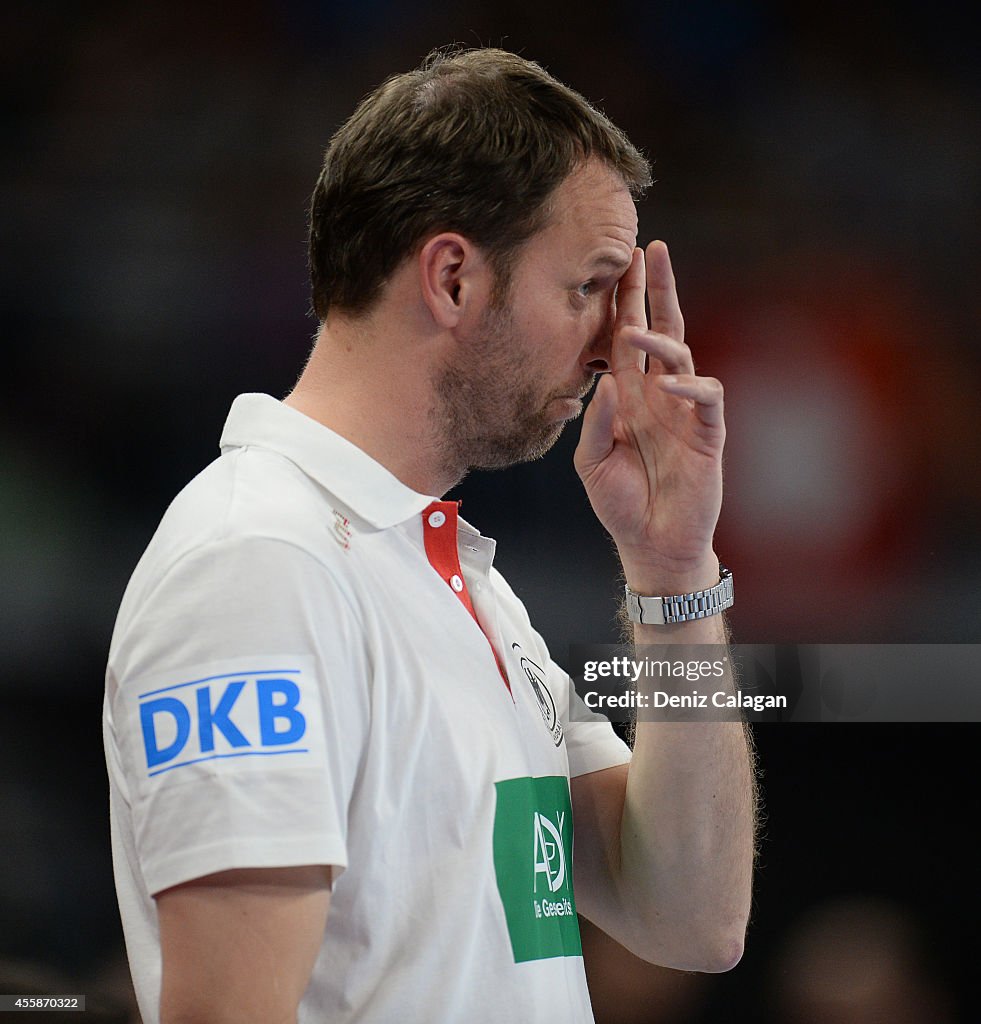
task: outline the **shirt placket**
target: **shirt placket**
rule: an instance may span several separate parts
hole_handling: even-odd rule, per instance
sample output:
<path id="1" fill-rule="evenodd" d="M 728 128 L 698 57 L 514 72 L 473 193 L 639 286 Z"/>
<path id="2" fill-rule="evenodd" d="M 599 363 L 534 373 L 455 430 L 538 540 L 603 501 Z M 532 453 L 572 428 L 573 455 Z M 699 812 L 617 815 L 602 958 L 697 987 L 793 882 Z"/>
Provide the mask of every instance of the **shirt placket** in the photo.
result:
<path id="1" fill-rule="evenodd" d="M 431 565 L 464 606 L 486 639 L 502 679 L 510 695 L 511 689 L 509 680 L 496 650 L 484 631 L 477 616 L 464 578 L 459 559 L 458 540 L 458 517 L 459 501 L 434 501 L 422 511 L 424 541 L 427 557 Z"/>

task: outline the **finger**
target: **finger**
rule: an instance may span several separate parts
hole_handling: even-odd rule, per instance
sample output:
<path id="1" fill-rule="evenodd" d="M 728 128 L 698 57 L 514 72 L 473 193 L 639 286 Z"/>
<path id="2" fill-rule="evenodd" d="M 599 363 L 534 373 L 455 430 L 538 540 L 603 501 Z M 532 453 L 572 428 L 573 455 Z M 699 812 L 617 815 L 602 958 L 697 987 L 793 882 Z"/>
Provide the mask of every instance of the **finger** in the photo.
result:
<path id="1" fill-rule="evenodd" d="M 664 372 L 694 375 L 694 369 L 691 351 L 686 344 L 664 334 L 659 334 L 649 331 L 640 332 L 630 328 L 627 339 L 630 345 L 643 351 L 659 363 Z M 652 362 L 652 368 L 656 365 Z"/>
<path id="2" fill-rule="evenodd" d="M 629 267 L 617 283 L 616 300 L 616 313 L 614 329 L 618 329 L 624 326 L 647 328 L 647 321 L 645 303 L 645 257 L 642 249 L 635 247 Z"/>
<path id="3" fill-rule="evenodd" d="M 684 340 L 684 322 L 677 293 L 675 280 L 666 244 L 662 241 L 654 241 L 648 246 L 646 255 L 647 295 L 650 308 L 650 329 L 656 332 L 667 335 L 679 341 Z"/>
<path id="4" fill-rule="evenodd" d="M 627 369 L 644 368 L 644 356 L 626 342 L 623 328 L 648 329 L 645 302 L 645 257 L 642 249 L 635 248 L 630 266 L 618 282 L 616 297 L 616 313 L 613 330 L 611 360 L 611 369 L 615 371 Z"/>
<path id="5" fill-rule="evenodd" d="M 691 400 L 698 418 L 705 426 L 718 428 L 724 425 L 724 392 L 721 382 L 714 378 L 689 375 L 661 375 L 656 378 L 656 384 L 663 390 L 673 395 Z"/>
<path id="6" fill-rule="evenodd" d="M 614 443 L 614 421 L 617 405 L 617 387 L 610 374 L 604 374 L 599 380 L 583 419 L 579 443 L 574 456 L 574 463 L 580 475 L 586 474 L 609 455 Z"/>

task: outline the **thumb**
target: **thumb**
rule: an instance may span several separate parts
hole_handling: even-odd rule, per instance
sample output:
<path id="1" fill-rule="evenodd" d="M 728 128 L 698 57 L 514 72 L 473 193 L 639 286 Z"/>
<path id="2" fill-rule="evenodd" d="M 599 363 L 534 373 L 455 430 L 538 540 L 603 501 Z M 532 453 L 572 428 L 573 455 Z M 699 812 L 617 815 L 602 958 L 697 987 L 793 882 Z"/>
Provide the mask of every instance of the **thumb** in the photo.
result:
<path id="1" fill-rule="evenodd" d="M 574 457 L 574 465 L 580 477 L 584 478 L 591 474 L 592 470 L 610 454 L 614 445 L 614 435 L 613 426 L 618 403 L 617 387 L 612 373 L 605 373 L 599 379 L 592 399 L 584 415 L 579 442 Z"/>

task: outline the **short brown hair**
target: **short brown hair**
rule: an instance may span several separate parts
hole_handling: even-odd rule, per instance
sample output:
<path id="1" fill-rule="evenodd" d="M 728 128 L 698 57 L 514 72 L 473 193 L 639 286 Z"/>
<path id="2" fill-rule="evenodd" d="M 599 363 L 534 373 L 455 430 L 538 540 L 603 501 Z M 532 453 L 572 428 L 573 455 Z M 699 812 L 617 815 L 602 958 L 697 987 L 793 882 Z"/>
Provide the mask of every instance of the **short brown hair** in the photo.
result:
<path id="1" fill-rule="evenodd" d="M 314 313 L 323 321 L 331 308 L 355 315 L 369 311 L 389 275 L 429 236 L 440 231 L 458 231 L 485 252 L 499 280 L 507 280 L 516 250 L 546 223 L 550 195 L 586 158 L 600 157 L 619 173 L 635 199 L 650 185 L 650 165 L 619 129 L 575 91 L 555 80 L 537 64 L 498 48 L 435 50 L 417 70 L 392 77 L 363 100 L 330 141 L 310 206 L 310 262 Z"/>

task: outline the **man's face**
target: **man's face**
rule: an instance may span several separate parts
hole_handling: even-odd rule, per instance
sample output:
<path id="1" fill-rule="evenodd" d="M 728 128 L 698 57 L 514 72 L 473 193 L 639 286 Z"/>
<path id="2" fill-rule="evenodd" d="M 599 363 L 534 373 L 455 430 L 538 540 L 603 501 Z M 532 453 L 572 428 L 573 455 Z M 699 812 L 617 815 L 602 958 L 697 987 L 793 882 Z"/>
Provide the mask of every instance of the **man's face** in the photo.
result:
<path id="1" fill-rule="evenodd" d="M 441 369 L 436 381 L 437 409 L 451 464 L 467 468 L 499 468 L 543 456 L 556 441 L 566 422 L 577 417 L 597 372 L 607 369 L 615 306 L 615 287 L 630 263 L 637 233 L 636 211 L 631 196 L 619 177 L 601 161 L 592 161 L 572 174 L 555 192 L 548 224 L 523 246 L 503 300 L 489 303 L 474 334 L 458 350 L 460 355 Z"/>

